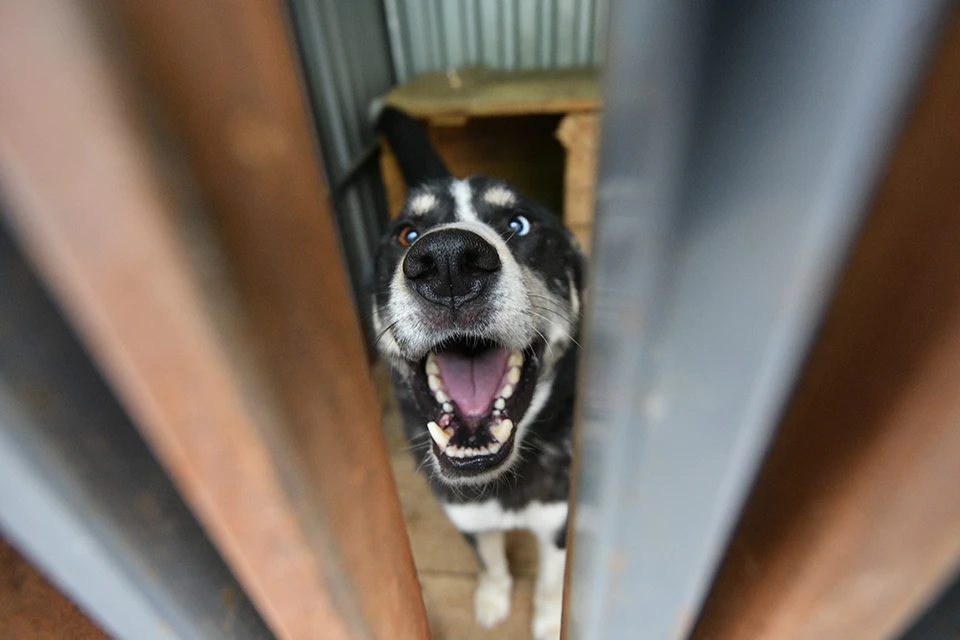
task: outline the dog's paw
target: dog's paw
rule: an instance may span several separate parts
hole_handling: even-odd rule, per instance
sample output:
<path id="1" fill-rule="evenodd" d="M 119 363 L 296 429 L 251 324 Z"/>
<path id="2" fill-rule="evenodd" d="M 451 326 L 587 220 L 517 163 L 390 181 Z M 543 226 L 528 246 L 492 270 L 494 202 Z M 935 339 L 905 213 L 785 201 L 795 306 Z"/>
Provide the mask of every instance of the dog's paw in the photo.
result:
<path id="1" fill-rule="evenodd" d="M 552 591 L 548 591 L 535 593 L 532 629 L 534 640 L 558 640 L 560 637 L 562 617 L 562 604 L 563 600 L 562 591 Z"/>
<path id="2" fill-rule="evenodd" d="M 510 610 L 512 579 L 507 576 L 503 577 L 495 576 L 482 572 L 479 576 L 474 596 L 475 614 L 476 623 L 485 628 L 490 628 L 506 618 Z"/>

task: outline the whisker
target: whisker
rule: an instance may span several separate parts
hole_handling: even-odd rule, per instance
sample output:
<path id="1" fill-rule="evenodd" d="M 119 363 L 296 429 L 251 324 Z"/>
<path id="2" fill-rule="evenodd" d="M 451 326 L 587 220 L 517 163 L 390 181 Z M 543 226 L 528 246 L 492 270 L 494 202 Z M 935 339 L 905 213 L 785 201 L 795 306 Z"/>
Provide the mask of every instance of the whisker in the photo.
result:
<path id="1" fill-rule="evenodd" d="M 384 337 L 384 335 L 399 323 L 403 318 L 396 320 L 390 324 L 379 333 L 374 342 L 374 349 L 378 345 L 380 340 Z"/>

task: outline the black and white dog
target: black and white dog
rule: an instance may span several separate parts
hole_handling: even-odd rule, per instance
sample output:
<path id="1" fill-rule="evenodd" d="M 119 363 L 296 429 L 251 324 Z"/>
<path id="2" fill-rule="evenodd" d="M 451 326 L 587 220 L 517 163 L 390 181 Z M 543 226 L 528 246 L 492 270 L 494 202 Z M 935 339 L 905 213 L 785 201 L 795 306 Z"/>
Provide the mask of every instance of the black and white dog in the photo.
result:
<path id="1" fill-rule="evenodd" d="M 535 591 L 533 635 L 538 640 L 559 638 L 565 556 L 577 345 L 585 261 L 574 238 L 557 216 L 501 180 L 475 176 L 460 180 L 451 176 L 416 121 L 389 107 L 382 111 L 377 123 L 397 157 L 409 191 L 403 209 L 380 244 L 375 271 L 374 318 L 378 349 L 394 370 L 407 440 L 449 518 L 473 545 L 483 566 L 475 593 L 476 622 L 489 628 L 509 613 L 512 582 L 504 550 L 504 530 L 531 529 L 539 542 L 539 570 Z"/>

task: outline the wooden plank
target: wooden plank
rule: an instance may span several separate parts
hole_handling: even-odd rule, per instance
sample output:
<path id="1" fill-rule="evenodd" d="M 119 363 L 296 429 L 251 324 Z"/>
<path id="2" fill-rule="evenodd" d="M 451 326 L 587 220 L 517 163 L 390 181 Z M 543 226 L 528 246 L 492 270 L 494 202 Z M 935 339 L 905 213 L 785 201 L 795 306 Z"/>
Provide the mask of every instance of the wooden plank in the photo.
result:
<path id="1" fill-rule="evenodd" d="M 571 227 L 591 228 L 593 223 L 596 192 L 597 169 L 599 145 L 600 117 L 599 112 L 573 112 L 568 114 L 561 120 L 555 136 L 563 145 L 566 151 L 566 163 L 564 175 L 564 200 L 563 213 L 564 221 Z"/>
<path id="2" fill-rule="evenodd" d="M 6 217 L 117 394 L 278 638 L 426 638 L 426 621 L 389 469 L 357 322 L 348 296 L 329 208 L 279 3 L 182 3 L 125 3 L 128 32 L 115 30 L 124 22 L 100 6 L 95 12 L 49 0 L 13 0 L 0 5 L 0 168 Z M 205 289 L 182 234 L 183 213 L 199 206 L 178 176 L 182 159 L 171 139 L 151 135 L 157 113 L 167 114 L 186 140 L 201 198 L 217 212 L 253 324 L 250 334 L 235 330 L 242 318 L 216 311 L 227 293 Z M 267 367 L 242 368 L 240 350 L 248 340 Z M 121 71 L 140 63 L 139 85 Z M 145 87 L 161 97 L 160 107 L 146 99 Z"/>
<path id="3" fill-rule="evenodd" d="M 481 117 L 542 114 L 561 114 L 573 111 L 594 111 L 600 108 L 600 74 L 597 68 L 525 71 L 498 71 L 476 67 L 445 73 L 424 74 L 392 90 L 386 97 L 387 103 L 402 109 L 415 116 L 427 119 L 457 117 Z"/>
<path id="4" fill-rule="evenodd" d="M 894 153 L 833 304 L 735 534 L 693 637 L 701 639 L 851 640 L 895 637 L 960 564 L 960 503 L 957 499 L 960 459 L 960 272 L 960 89 L 960 13 L 955 13 L 943 45 Z"/>

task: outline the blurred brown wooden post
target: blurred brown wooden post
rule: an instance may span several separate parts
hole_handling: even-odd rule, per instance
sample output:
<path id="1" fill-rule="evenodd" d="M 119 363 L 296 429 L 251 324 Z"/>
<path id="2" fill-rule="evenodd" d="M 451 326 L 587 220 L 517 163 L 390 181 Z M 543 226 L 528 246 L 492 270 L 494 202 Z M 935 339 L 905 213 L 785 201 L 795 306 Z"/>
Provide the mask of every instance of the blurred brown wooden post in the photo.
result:
<path id="1" fill-rule="evenodd" d="M 281 639 L 427 638 L 427 624 L 381 433 L 378 412 L 356 314 L 348 293 L 330 207 L 281 2 L 178 1 L 61 3 L 50 0 L 11 0 L 0 4 L 0 186 L 8 222 L 117 394 L 276 635 Z M 202 208 L 197 199 L 212 210 L 230 260 L 220 269 L 237 275 L 241 291 L 236 309 L 230 305 L 230 279 L 214 284 L 197 269 L 196 247 L 184 240 L 185 211 Z M 199 243 L 206 260 L 216 262 L 217 248 Z M 191 188 L 175 178 L 182 173 L 193 176 Z M 180 137 L 161 136 L 168 124 Z"/>
<path id="2" fill-rule="evenodd" d="M 822 330 L 709 597 L 694 637 L 700 640 L 860 640 L 894 637 L 916 616 L 960 563 L 960 212 L 960 15 L 956 11 L 940 52 L 897 145 L 862 234 Z"/>

